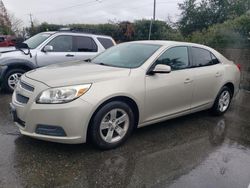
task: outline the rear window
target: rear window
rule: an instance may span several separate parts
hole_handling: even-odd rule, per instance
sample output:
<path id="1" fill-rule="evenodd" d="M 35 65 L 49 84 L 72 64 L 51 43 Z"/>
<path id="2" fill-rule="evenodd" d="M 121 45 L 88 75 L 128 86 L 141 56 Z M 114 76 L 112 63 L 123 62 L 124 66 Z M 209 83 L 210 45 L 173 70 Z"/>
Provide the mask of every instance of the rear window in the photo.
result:
<path id="1" fill-rule="evenodd" d="M 204 66 L 213 65 L 213 63 L 212 59 L 211 54 L 210 52 L 206 50 L 201 48 L 193 47 L 192 50 L 193 58 L 194 62 L 192 63 L 194 63 L 194 67 L 200 67 Z"/>
<path id="2" fill-rule="evenodd" d="M 96 52 L 98 51 L 97 46 L 93 39 L 89 37 L 80 36 L 76 36 L 75 38 L 74 36 L 75 40 L 76 52 Z"/>
<path id="3" fill-rule="evenodd" d="M 102 45 L 105 49 L 107 49 L 113 46 L 114 46 L 114 44 L 112 40 L 111 39 L 98 37 L 97 40 L 98 38 L 98 40 Z"/>
<path id="4" fill-rule="evenodd" d="M 213 64 L 219 64 L 220 63 L 218 59 L 211 53 L 212 60 Z"/>

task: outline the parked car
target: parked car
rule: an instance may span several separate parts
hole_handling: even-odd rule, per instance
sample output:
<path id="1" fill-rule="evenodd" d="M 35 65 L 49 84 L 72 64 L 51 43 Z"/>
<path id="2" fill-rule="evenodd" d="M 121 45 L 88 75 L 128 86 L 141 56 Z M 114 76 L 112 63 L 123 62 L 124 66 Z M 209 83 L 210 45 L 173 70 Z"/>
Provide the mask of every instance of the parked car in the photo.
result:
<path id="1" fill-rule="evenodd" d="M 15 37 L 14 36 L 4 35 L 0 35 L 0 47 L 8 47 L 15 46 Z"/>
<path id="2" fill-rule="evenodd" d="M 22 74 L 28 71 L 36 68 L 58 63 L 69 61 L 83 60 L 91 58 L 108 48 L 116 44 L 111 37 L 107 36 L 98 35 L 75 32 L 61 31 L 59 32 L 44 32 L 36 35 L 25 41 L 21 44 L 17 45 L 17 49 L 10 51 L 5 52 L 1 52 L 0 57 L 0 78 L 1 86 L 6 90 L 12 92 L 14 89 Z"/>
<path id="3" fill-rule="evenodd" d="M 219 115 L 224 114 L 228 109 L 232 99 L 239 91 L 240 71 L 237 66 L 213 49 L 202 45 L 189 43 L 166 41 L 139 41 L 120 44 L 111 48 L 95 57 L 89 63 L 83 62 L 59 64 L 38 69 L 29 72 L 22 76 L 21 80 L 14 92 L 11 106 L 13 117 L 22 134 L 38 139 L 56 142 L 73 144 L 86 142 L 87 138 L 100 148 L 105 149 L 115 148 L 124 142 L 132 132 L 136 128 L 207 109 L 211 109 L 214 114 Z"/>

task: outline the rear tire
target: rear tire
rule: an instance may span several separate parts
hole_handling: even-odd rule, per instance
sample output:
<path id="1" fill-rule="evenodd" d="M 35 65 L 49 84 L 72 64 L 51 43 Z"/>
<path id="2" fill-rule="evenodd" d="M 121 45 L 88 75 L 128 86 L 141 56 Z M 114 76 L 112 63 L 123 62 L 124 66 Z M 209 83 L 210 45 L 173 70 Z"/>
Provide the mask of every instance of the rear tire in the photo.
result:
<path id="1" fill-rule="evenodd" d="M 12 69 L 10 70 L 5 74 L 3 82 L 3 89 L 8 92 L 10 92 L 10 93 L 14 91 L 14 87 L 15 88 L 17 84 L 20 79 L 20 78 L 26 71 L 22 69 Z"/>
<path id="2" fill-rule="evenodd" d="M 215 102 L 211 110 L 213 114 L 214 115 L 218 116 L 222 115 L 229 109 L 233 95 L 231 90 L 226 86 L 224 86 L 220 91 L 216 98 Z"/>
<path id="3" fill-rule="evenodd" d="M 89 135 L 91 140 L 94 145 L 100 149 L 112 149 L 117 147 L 124 143 L 132 133 L 135 123 L 134 115 L 132 110 L 129 105 L 123 102 L 117 101 L 113 101 L 109 103 L 108 103 L 99 109 L 92 119 L 92 122 L 90 126 Z"/>

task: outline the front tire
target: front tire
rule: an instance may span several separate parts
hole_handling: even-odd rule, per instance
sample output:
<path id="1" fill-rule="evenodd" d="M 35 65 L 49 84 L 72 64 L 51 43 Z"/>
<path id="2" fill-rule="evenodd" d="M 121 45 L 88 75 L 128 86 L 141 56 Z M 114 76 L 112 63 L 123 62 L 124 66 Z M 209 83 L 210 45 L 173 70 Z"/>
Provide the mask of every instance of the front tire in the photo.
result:
<path id="1" fill-rule="evenodd" d="M 212 113 L 217 116 L 222 115 L 229 109 L 233 95 L 231 90 L 226 86 L 224 86 L 220 91 L 216 98 L 215 102 L 211 110 L 212 110 Z"/>
<path id="2" fill-rule="evenodd" d="M 8 92 L 13 92 L 17 84 L 21 77 L 26 71 L 22 69 L 11 69 L 13 70 L 9 70 L 6 74 L 3 81 L 3 89 Z"/>
<path id="3" fill-rule="evenodd" d="M 89 132 L 89 135 L 91 139 L 93 144 L 97 147 L 101 149 L 111 149 L 115 148 L 119 146 L 125 142 L 132 132 L 133 128 L 135 124 L 135 121 L 133 112 L 129 105 L 123 102 L 117 101 L 113 101 L 109 103 L 108 103 L 99 109 L 95 115 L 94 115 Z"/>

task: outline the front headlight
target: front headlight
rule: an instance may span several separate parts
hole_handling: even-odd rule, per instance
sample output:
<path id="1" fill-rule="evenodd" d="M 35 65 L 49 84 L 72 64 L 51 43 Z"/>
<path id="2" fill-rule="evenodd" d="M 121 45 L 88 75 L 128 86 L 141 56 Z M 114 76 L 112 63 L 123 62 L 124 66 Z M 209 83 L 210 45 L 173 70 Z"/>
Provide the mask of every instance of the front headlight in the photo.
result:
<path id="1" fill-rule="evenodd" d="M 57 88 L 53 88 L 43 91 L 38 97 L 36 101 L 37 103 L 44 104 L 55 104 L 66 103 L 71 101 L 81 96 L 87 92 L 91 86 L 91 84 L 83 84 L 85 85 L 70 86 Z"/>

